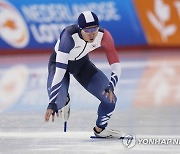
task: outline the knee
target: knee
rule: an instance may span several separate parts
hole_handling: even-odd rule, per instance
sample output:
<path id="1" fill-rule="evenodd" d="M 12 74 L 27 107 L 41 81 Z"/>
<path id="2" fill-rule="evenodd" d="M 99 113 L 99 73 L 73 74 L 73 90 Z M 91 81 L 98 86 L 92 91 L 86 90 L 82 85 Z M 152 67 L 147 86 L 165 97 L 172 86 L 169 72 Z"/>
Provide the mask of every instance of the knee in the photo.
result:
<path id="1" fill-rule="evenodd" d="M 109 106 L 115 106 L 116 105 L 117 99 L 116 95 L 114 95 L 114 97 L 113 101 L 114 99 L 113 103 L 108 96 L 107 98 L 104 94 L 103 96 L 100 100 L 100 101 Z"/>
<path id="2" fill-rule="evenodd" d="M 99 106 L 99 109 L 98 110 L 105 112 L 109 112 L 107 113 L 114 111 L 116 104 L 116 103 L 109 102 L 111 101 L 109 100 L 104 101 L 106 100 L 102 101 L 101 102 Z"/>

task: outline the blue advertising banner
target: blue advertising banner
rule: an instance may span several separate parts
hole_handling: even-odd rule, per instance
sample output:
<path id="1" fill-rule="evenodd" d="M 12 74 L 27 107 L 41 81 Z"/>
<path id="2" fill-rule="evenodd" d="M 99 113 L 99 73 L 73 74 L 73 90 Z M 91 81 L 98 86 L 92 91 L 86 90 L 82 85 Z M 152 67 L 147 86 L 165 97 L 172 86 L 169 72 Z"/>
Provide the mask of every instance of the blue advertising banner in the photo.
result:
<path id="1" fill-rule="evenodd" d="M 115 45 L 118 46 L 145 45 L 146 44 L 146 40 L 144 35 L 142 29 L 135 12 L 132 0 L 107 1 L 99 0 L 94 1 L 72 0 L 65 1 L 57 0 L 48 1 L 42 0 L 34 1 L 36 0 L 27 0 L 25 1 L 21 0 L 17 1 L 9 0 L 0 0 L 0 49 L 9 49 L 13 48 L 20 49 L 42 49 L 53 48 L 54 45 L 59 35 L 63 28 L 71 24 L 77 23 L 77 18 L 79 14 L 83 11 L 88 10 L 95 12 L 98 16 L 102 27 L 108 29 L 111 33 L 115 41 Z"/>

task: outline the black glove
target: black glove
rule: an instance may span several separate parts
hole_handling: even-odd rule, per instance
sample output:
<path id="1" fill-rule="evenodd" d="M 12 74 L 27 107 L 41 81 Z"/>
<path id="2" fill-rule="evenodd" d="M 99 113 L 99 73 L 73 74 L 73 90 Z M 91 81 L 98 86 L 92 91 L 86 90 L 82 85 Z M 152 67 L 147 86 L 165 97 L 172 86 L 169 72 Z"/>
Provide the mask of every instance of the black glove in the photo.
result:
<path id="1" fill-rule="evenodd" d="M 58 113 L 58 109 L 56 103 L 49 103 L 48 107 L 46 108 L 48 109 L 52 109 L 53 111 L 52 115 L 55 115 L 53 114 Z"/>

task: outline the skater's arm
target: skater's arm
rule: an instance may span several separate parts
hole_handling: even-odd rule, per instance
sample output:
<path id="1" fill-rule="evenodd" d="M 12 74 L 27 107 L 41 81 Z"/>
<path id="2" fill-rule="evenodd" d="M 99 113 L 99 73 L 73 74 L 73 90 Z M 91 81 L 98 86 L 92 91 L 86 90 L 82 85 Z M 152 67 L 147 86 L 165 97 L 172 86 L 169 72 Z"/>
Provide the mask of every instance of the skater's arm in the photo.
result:
<path id="1" fill-rule="evenodd" d="M 113 39 L 110 33 L 105 29 L 104 32 L 103 38 L 101 44 L 105 49 L 107 58 L 112 70 L 111 77 L 109 85 L 109 90 L 110 88 L 113 92 L 114 90 L 114 89 L 118 81 L 121 74 L 121 68 L 119 59 L 117 51 L 116 51 Z"/>
<path id="2" fill-rule="evenodd" d="M 54 77 L 52 82 L 50 95 L 49 98 L 49 104 L 47 110 L 45 114 L 45 121 L 49 121 L 49 119 L 51 116 L 52 114 L 52 121 L 54 121 L 54 117 L 55 113 L 56 113 L 58 117 L 58 108 L 56 104 L 56 100 L 58 95 L 59 90 L 61 87 L 61 82 L 65 74 L 67 67 L 69 56 L 69 54 L 71 50 L 74 46 L 74 42 L 71 35 L 66 32 L 67 31 L 63 31 L 61 35 L 59 40 L 57 42 L 55 47 L 56 57 L 56 65 Z"/>
<path id="3" fill-rule="evenodd" d="M 66 71 L 69 57 L 69 54 L 71 50 L 74 46 L 74 42 L 71 35 L 68 32 L 64 31 L 63 32 L 60 37 L 60 40 L 58 40 L 55 47 L 56 55 L 56 68 L 54 76 L 51 87 L 50 99 L 50 103 L 55 103 L 57 98 L 58 92 L 61 86 L 61 82 L 63 78 Z"/>

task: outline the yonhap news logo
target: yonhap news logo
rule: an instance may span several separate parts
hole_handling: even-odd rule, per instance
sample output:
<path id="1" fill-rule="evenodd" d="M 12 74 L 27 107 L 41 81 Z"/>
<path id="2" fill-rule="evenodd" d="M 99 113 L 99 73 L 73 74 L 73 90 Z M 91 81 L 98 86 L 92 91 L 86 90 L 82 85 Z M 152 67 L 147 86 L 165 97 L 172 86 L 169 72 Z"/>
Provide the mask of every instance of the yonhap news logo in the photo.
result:
<path id="1" fill-rule="evenodd" d="M 26 46 L 28 44 L 29 40 L 29 32 L 26 24 L 23 18 L 16 8 L 6 1 L 2 1 L 0 0 L 0 38 L 10 45 L 16 48 L 22 48 Z"/>
<path id="2" fill-rule="evenodd" d="M 156 145 L 154 146 L 163 145 L 165 146 L 172 145 L 170 146 L 175 145 L 180 145 L 180 138 L 170 137 L 164 137 L 166 138 L 160 137 L 159 138 L 157 137 L 149 136 L 149 138 L 143 137 L 145 138 L 138 138 L 134 135 L 125 135 L 123 138 L 122 142 L 125 148 L 128 149 L 132 148 L 138 145 L 146 145 L 144 146 L 151 145 Z"/>
<path id="3" fill-rule="evenodd" d="M 129 135 L 125 135 L 123 138 L 122 142 L 125 147 L 125 148 L 129 149 L 134 147 L 136 144 L 136 136 L 135 135 L 131 135 L 127 134 Z"/>

